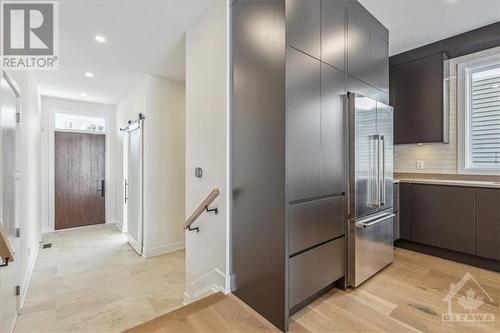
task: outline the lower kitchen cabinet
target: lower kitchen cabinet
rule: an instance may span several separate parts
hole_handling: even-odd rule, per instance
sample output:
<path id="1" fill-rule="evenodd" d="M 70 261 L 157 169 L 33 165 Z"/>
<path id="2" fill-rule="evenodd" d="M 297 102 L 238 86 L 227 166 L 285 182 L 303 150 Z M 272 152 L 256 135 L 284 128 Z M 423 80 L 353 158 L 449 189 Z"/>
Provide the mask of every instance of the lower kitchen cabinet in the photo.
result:
<path id="1" fill-rule="evenodd" d="M 297 253 L 345 234 L 345 214 L 344 209 L 345 201 L 343 195 L 338 197 L 328 198 L 290 205 L 289 208 L 289 215 L 290 255 Z"/>
<path id="2" fill-rule="evenodd" d="M 393 186 L 393 210 L 395 217 L 394 215 L 393 232 L 393 239 L 394 241 L 400 238 L 399 215 L 399 183 L 394 183 Z"/>
<path id="3" fill-rule="evenodd" d="M 398 214 L 400 219 L 399 228 L 401 241 L 396 244 L 413 249 L 428 249 L 431 254 L 444 255 L 451 259 L 465 262 L 470 264 L 495 270 L 500 267 L 500 189 L 494 188 L 471 187 L 448 185 L 434 185 L 428 184 L 399 182 L 399 207 Z"/>
<path id="4" fill-rule="evenodd" d="M 345 275 L 345 237 L 341 237 L 290 258 L 290 309 L 306 300 L 311 296 L 320 291 Z"/>
<path id="5" fill-rule="evenodd" d="M 476 217 L 477 225 L 476 234 L 477 240 L 476 245 L 477 255 L 491 259 L 500 260 L 500 189 L 478 189 L 476 192 Z"/>
<path id="6" fill-rule="evenodd" d="M 411 189 L 411 218 L 411 240 L 416 242 L 471 254 L 475 254 L 474 195 L 474 188 L 470 187 L 412 184 Z"/>
<path id="7" fill-rule="evenodd" d="M 411 232 L 410 225 L 410 193 L 411 185 L 408 183 L 399 183 L 399 207 L 398 211 L 399 219 L 399 238 L 405 240 L 410 240 L 410 230 Z"/>

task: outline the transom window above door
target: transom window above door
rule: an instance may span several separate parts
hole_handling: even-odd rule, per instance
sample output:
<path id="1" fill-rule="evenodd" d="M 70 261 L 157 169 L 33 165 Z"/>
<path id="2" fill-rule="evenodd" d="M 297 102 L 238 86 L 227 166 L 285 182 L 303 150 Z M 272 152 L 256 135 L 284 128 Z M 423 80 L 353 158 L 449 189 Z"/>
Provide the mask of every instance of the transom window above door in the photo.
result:
<path id="1" fill-rule="evenodd" d="M 89 115 L 74 114 L 61 112 L 55 112 L 55 130 L 64 131 L 94 132 L 97 133 L 105 133 L 106 127 L 106 119 L 102 117 Z"/>

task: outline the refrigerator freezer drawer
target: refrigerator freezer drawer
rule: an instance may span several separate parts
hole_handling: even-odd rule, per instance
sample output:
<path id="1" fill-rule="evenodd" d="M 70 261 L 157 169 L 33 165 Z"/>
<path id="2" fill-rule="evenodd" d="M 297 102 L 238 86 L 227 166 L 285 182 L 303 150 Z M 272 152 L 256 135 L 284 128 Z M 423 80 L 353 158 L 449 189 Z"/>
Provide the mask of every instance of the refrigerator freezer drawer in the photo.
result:
<path id="1" fill-rule="evenodd" d="M 345 216 L 344 212 L 345 200 L 344 196 L 336 197 L 289 205 L 290 248 L 290 255 L 345 234 Z"/>
<path id="2" fill-rule="evenodd" d="M 371 219 L 365 219 L 358 221 L 351 221 L 351 237 L 354 237 L 351 258 L 355 261 L 351 263 L 350 282 L 352 286 L 356 287 L 393 261 L 393 232 L 394 214 L 386 213 L 377 218 Z"/>
<path id="3" fill-rule="evenodd" d="M 345 275 L 345 236 L 337 239 L 298 255 L 290 258 L 290 308 L 300 303 Z"/>

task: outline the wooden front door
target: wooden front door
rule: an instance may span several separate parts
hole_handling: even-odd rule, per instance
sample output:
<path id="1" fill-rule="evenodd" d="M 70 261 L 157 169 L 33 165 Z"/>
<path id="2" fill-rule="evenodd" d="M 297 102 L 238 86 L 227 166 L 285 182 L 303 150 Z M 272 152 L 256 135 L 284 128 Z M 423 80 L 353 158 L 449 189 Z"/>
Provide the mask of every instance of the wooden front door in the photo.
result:
<path id="1" fill-rule="evenodd" d="M 75 227 L 105 223 L 105 186 L 104 182 L 105 176 L 105 135 L 80 133 L 56 132 L 55 137 L 55 230 Z"/>

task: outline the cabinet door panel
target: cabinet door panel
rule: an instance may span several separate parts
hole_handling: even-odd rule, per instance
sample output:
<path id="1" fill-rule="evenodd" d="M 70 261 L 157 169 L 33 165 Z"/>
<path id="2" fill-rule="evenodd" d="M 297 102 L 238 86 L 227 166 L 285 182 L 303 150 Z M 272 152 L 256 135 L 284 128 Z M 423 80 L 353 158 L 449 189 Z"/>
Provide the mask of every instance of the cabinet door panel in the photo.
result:
<path id="1" fill-rule="evenodd" d="M 443 55 L 438 54 L 410 62 L 401 64 L 392 68 L 392 100 L 395 111 L 396 110 L 394 119 L 395 127 L 395 144 L 438 142 L 442 142 L 443 138 Z"/>
<path id="2" fill-rule="evenodd" d="M 389 91 L 389 67 L 388 46 L 388 42 L 372 29 L 370 33 L 370 79 L 369 83 L 382 90 L 388 93 Z"/>
<path id="3" fill-rule="evenodd" d="M 290 241 L 290 255 L 345 234 L 344 206 L 345 206 L 344 196 L 311 201 L 290 205 L 288 218 Z"/>
<path id="4" fill-rule="evenodd" d="M 370 74 L 369 70 L 370 64 L 370 26 L 363 20 L 362 16 L 358 16 L 354 9 L 349 8 L 348 13 L 348 39 L 347 43 L 348 63 L 348 73 L 353 76 L 365 82 L 370 82 Z"/>
<path id="5" fill-rule="evenodd" d="M 448 249 L 471 254 L 475 254 L 475 232 L 474 209 L 474 188 L 451 186 L 440 186 L 416 184 L 412 184 L 411 189 L 411 240 L 416 242 Z"/>
<path id="6" fill-rule="evenodd" d="M 290 258 L 290 307 L 293 307 L 327 286 L 345 275 L 345 236 Z"/>
<path id="7" fill-rule="evenodd" d="M 345 22 L 346 10 L 343 1 L 333 0 L 322 0 L 322 21 L 321 46 L 322 60 L 342 71 L 345 71 Z"/>
<path id="8" fill-rule="evenodd" d="M 388 104 L 388 94 L 376 88 L 372 87 L 372 86 L 349 75 L 348 74 L 347 81 L 347 91 L 357 93 L 370 98 L 376 100 L 385 104 Z"/>
<path id="9" fill-rule="evenodd" d="M 288 141 L 287 152 L 289 195 L 290 201 L 315 197 L 320 195 L 321 138 L 321 108 L 320 104 L 321 82 L 321 66 L 319 61 L 289 47 L 289 77 L 287 93 L 288 108 L 287 115 Z"/>
<path id="10" fill-rule="evenodd" d="M 493 259 L 500 260 L 500 190 L 496 189 L 478 189 L 476 192 L 476 207 L 477 229 L 476 247 L 477 255 Z"/>
<path id="11" fill-rule="evenodd" d="M 344 95 L 346 94 L 345 81 L 345 74 L 327 65 L 321 65 L 321 77 L 321 195 L 327 195 L 344 193 L 346 176 L 345 165 L 345 137 L 344 130 L 345 126 L 344 109 Z"/>
<path id="12" fill-rule="evenodd" d="M 400 183 L 399 186 L 399 239 L 409 240 L 411 239 L 410 234 L 411 230 L 410 211 L 410 199 L 411 201 L 410 194 L 411 184 L 407 183 Z"/>
<path id="13" fill-rule="evenodd" d="M 321 18 L 321 0 L 286 0 L 286 8 L 287 36 L 288 44 L 320 60 Z"/>

